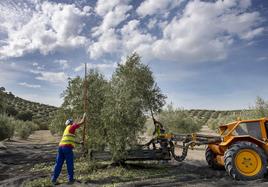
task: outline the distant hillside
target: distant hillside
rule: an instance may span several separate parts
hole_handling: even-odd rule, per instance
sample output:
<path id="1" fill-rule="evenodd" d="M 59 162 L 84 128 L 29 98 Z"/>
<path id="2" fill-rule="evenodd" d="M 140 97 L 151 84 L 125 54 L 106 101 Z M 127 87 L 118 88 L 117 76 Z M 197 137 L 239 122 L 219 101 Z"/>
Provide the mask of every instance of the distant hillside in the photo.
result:
<path id="1" fill-rule="evenodd" d="M 212 110 L 196 109 L 192 109 L 190 110 L 186 110 L 185 112 L 191 117 L 198 117 L 196 118 L 205 120 L 205 122 L 210 119 L 213 118 L 215 119 L 218 118 L 231 115 L 238 115 L 243 111 L 241 110 Z"/>
<path id="2" fill-rule="evenodd" d="M 19 113 L 28 111 L 32 113 L 33 115 L 32 120 L 36 123 L 44 127 L 48 125 L 55 114 L 56 110 L 57 112 L 57 107 L 52 106 L 35 102 L 29 101 L 13 95 L 11 92 L 5 92 L 5 88 L 1 87 L 0 92 L 1 92 L 1 96 L 4 101 L 6 106 L 10 106 L 16 109 Z"/>

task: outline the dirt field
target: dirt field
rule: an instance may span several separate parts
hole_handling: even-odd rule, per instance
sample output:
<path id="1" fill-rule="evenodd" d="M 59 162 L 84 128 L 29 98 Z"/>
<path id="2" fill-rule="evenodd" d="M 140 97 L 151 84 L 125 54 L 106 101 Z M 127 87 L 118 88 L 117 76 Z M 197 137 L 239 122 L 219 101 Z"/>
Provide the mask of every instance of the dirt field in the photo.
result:
<path id="1" fill-rule="evenodd" d="M 126 166 L 126 170 L 134 170 L 141 174 L 144 170 L 149 171 L 156 169 L 160 172 L 152 174 L 148 177 L 120 178 L 120 174 L 116 179 L 117 183 L 118 186 L 205 186 L 268 186 L 268 176 L 261 180 L 246 182 L 234 181 L 226 174 L 225 170 L 213 170 L 208 167 L 204 157 L 204 151 L 205 147 L 200 147 L 196 150 L 190 150 L 187 158 L 184 162 L 180 163 L 173 161 L 166 163 L 150 164 L 146 163 L 146 165 L 132 163 Z M 49 166 L 53 164 L 56 155 L 57 143 L 60 138 L 51 136 L 49 131 L 37 131 L 26 141 L 15 139 L 11 141 L 2 142 L 0 145 L 0 186 L 22 186 L 23 182 L 27 180 L 31 180 L 41 178 L 49 178 L 50 172 L 38 172 L 34 173 L 30 171 L 36 163 L 44 163 Z M 111 181 L 115 181 L 115 178 L 111 178 L 103 176 L 98 180 L 87 180 L 76 183 L 72 186 L 95 186 L 112 185 Z M 212 132 L 207 127 L 203 127 L 202 133 L 211 134 Z M 62 184 L 58 186 L 66 186 L 66 184 Z"/>
<path id="2" fill-rule="evenodd" d="M 20 140 L 15 138 L 10 141 L 1 142 L 0 147 L 0 185 L 4 186 L 8 185 L 9 186 L 16 186 L 20 184 L 27 179 L 32 179 L 44 176 L 41 174 L 37 174 L 36 176 L 32 176 L 32 175 L 29 171 L 33 166 L 34 164 L 47 162 L 51 162 L 55 157 L 58 138 L 52 137 L 49 131 L 37 131 L 27 139 L 29 140 Z"/>

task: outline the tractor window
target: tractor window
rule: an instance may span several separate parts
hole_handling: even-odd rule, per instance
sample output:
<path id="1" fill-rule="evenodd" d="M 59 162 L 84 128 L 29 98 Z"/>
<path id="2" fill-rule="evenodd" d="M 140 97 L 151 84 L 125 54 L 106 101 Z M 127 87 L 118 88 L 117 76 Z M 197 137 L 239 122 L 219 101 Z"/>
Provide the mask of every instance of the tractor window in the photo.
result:
<path id="1" fill-rule="evenodd" d="M 234 131 L 234 135 L 249 135 L 254 137 L 258 139 L 261 139 L 262 138 L 260 126 L 259 122 L 246 122 L 244 123 L 240 123 Z"/>
<path id="2" fill-rule="evenodd" d="M 268 122 L 265 122 L 265 126 L 267 134 L 268 137 Z"/>

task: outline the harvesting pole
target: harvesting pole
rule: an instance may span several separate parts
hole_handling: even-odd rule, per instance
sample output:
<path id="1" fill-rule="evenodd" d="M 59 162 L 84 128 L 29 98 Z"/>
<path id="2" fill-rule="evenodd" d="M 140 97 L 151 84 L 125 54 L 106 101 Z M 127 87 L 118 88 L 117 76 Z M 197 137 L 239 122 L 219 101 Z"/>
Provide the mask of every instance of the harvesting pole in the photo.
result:
<path id="1" fill-rule="evenodd" d="M 87 63 L 85 63 L 85 70 L 84 85 L 84 99 L 83 97 L 84 103 L 83 102 L 84 106 L 84 112 L 87 112 L 87 100 L 88 102 L 87 95 L 87 85 L 88 87 L 87 82 Z M 83 128 L 83 150 L 85 153 L 85 147 L 86 137 L 87 121 L 88 115 L 85 119 L 84 125 Z"/>

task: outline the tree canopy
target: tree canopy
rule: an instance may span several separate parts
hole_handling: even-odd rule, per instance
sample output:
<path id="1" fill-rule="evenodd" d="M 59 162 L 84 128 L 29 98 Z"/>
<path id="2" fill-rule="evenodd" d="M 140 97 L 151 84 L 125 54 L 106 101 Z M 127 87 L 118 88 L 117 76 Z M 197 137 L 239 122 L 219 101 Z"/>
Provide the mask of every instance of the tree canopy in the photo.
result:
<path id="1" fill-rule="evenodd" d="M 96 70 L 90 70 L 86 78 L 86 81 L 79 77 L 69 80 L 68 86 L 62 95 L 64 98 L 64 102 L 55 119 L 51 124 L 51 128 L 55 132 L 63 132 L 64 125 L 61 126 L 57 123 L 64 123 L 68 115 L 76 118 L 83 113 L 83 85 L 87 83 L 87 118 L 88 124 L 87 132 L 88 138 L 86 144 L 89 149 L 109 149 L 112 153 L 114 161 L 125 157 L 126 150 L 136 144 L 140 133 L 143 131 L 146 119 L 146 113 L 151 110 L 155 112 L 160 111 L 165 102 L 165 97 L 161 92 L 154 79 L 152 72 L 148 66 L 141 63 L 141 59 L 137 53 L 128 56 L 124 63 L 118 65 L 110 80 L 106 80 L 103 75 Z"/>

